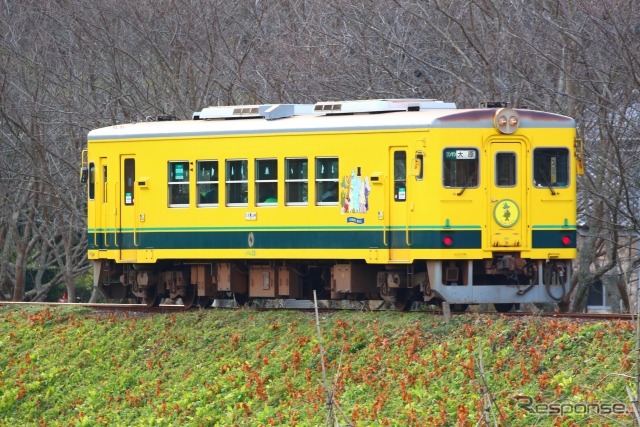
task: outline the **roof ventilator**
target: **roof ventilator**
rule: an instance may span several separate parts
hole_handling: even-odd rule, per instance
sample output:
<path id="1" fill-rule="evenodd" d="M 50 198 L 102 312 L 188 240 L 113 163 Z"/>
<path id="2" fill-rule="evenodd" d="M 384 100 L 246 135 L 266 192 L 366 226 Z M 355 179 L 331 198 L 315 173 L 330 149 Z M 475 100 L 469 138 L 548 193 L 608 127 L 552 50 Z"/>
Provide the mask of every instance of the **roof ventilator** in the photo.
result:
<path id="1" fill-rule="evenodd" d="M 480 108 L 506 108 L 510 107 L 508 102 L 500 101 L 487 101 L 485 102 L 480 102 L 479 107 Z"/>
<path id="2" fill-rule="evenodd" d="M 312 114 L 313 112 L 311 104 L 264 104 L 262 105 L 221 106 L 213 106 L 205 108 L 202 111 L 193 113 L 193 120 L 218 119 L 236 119 L 263 118 L 271 120 L 299 115 Z"/>
<path id="3" fill-rule="evenodd" d="M 176 121 L 177 117 L 173 115 L 160 115 L 156 116 L 147 116 L 145 119 L 146 122 L 165 121 Z"/>
<path id="4" fill-rule="evenodd" d="M 432 99 L 378 99 L 376 100 L 359 100 L 336 102 L 320 102 L 315 104 L 314 109 L 314 113 L 336 114 L 378 113 L 400 111 L 416 111 L 432 109 L 455 109 L 455 103 L 446 103 Z"/>

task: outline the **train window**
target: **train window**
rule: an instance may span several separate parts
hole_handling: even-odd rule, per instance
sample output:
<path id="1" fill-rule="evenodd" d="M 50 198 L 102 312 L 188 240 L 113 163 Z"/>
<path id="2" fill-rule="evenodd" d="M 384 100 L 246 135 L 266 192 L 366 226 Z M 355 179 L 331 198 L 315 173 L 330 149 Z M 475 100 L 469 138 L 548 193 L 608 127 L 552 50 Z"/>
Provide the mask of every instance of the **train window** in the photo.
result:
<path id="1" fill-rule="evenodd" d="M 443 183 L 444 187 L 465 188 L 474 187 L 478 187 L 478 177 L 479 161 L 478 150 L 474 148 L 448 148 L 443 151 Z"/>
<path id="2" fill-rule="evenodd" d="M 316 158 L 316 169 L 315 173 L 316 179 L 316 205 L 335 205 L 338 203 L 339 161 L 337 157 L 323 157 L 321 158 Z"/>
<path id="3" fill-rule="evenodd" d="M 495 165 L 495 185 L 499 187 L 512 187 L 516 185 L 516 153 L 510 152 L 501 152 L 496 154 Z"/>
<path id="4" fill-rule="evenodd" d="M 105 205 L 108 201 L 107 196 L 108 196 L 107 175 L 107 166 L 103 165 L 102 169 L 103 175 L 102 173 L 103 195 L 103 199 L 102 201 Z"/>
<path id="5" fill-rule="evenodd" d="M 277 186 L 278 182 L 278 176 L 277 159 L 256 159 L 256 179 L 255 183 L 256 189 L 256 195 L 257 205 L 276 205 L 278 197 L 278 190 Z"/>
<path id="6" fill-rule="evenodd" d="M 285 182 L 286 204 L 289 205 L 308 205 L 308 175 L 307 171 L 308 167 L 308 160 L 305 158 L 287 158 L 285 161 Z"/>
<path id="7" fill-rule="evenodd" d="M 88 173 L 89 177 L 88 178 L 88 195 L 90 200 L 94 200 L 95 198 L 95 164 L 92 162 L 89 163 Z"/>
<path id="8" fill-rule="evenodd" d="M 398 202 L 402 202 L 406 201 L 407 197 L 406 190 L 406 181 L 407 177 L 406 166 L 406 151 L 394 151 L 394 200 Z"/>
<path id="9" fill-rule="evenodd" d="M 201 160 L 196 162 L 197 168 L 197 182 L 198 206 L 218 206 L 218 186 L 219 174 L 218 161 L 216 160 Z"/>
<path id="10" fill-rule="evenodd" d="M 569 150 L 566 148 L 537 148 L 534 150 L 533 169 L 533 174 L 534 186 L 539 187 L 567 187 L 569 184 Z"/>
<path id="11" fill-rule="evenodd" d="M 185 161 L 170 161 L 168 165 L 169 169 L 169 177 L 168 181 L 169 187 L 169 191 L 168 198 L 170 207 L 183 207 L 189 205 L 189 162 Z"/>
<path id="12" fill-rule="evenodd" d="M 413 173 L 414 177 L 415 175 L 416 180 L 420 181 L 423 180 L 424 176 L 424 154 L 421 152 L 417 152 L 415 158 L 414 157 Z"/>
<path id="13" fill-rule="evenodd" d="M 134 194 L 135 172 L 135 159 L 131 158 L 125 158 L 124 161 L 124 198 L 125 196 L 124 205 L 134 205 Z"/>
<path id="14" fill-rule="evenodd" d="M 247 206 L 248 200 L 248 163 L 246 159 L 239 160 L 226 160 L 226 202 L 228 206 Z"/>

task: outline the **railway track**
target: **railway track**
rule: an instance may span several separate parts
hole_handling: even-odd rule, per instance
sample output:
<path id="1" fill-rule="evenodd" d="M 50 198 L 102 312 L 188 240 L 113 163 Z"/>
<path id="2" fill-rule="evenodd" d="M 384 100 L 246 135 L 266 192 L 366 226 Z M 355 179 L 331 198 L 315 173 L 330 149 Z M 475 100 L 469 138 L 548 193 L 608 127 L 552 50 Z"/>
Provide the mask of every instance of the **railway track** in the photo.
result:
<path id="1" fill-rule="evenodd" d="M 25 306 L 55 307 L 59 306 L 68 307 L 86 307 L 98 313 L 127 313 L 150 314 L 176 313 L 203 310 L 202 308 L 187 308 L 178 304 L 162 304 L 156 307 L 148 307 L 143 304 L 82 303 L 38 302 L 22 302 L 0 301 L 0 306 L 12 306 L 16 307 Z M 499 313 L 492 311 L 469 311 L 462 313 L 452 313 L 456 316 L 465 315 L 489 315 L 511 317 L 529 317 L 552 318 L 598 321 L 631 321 L 636 320 L 636 315 L 627 313 L 586 313 L 570 312 L 566 313 L 556 312 L 517 312 Z M 393 311 L 393 309 L 384 309 L 382 304 L 376 308 L 374 303 L 374 308 L 368 307 L 328 307 L 323 305 L 318 309 L 322 312 L 353 311 Z M 316 310 L 309 303 L 305 306 L 291 307 L 249 307 L 248 309 L 259 311 L 282 310 L 309 312 Z M 205 310 L 222 310 L 247 309 L 247 307 L 228 306 L 213 307 Z M 443 315 L 442 311 L 430 309 L 428 310 L 414 310 L 410 312 L 419 312 L 439 316 Z"/>
<path id="2" fill-rule="evenodd" d="M 594 321 L 601 320 L 614 320 L 629 321 L 636 320 L 636 316 L 628 313 L 587 313 L 571 312 L 567 313 L 553 312 L 542 312 L 538 313 L 530 312 L 511 312 L 507 313 L 499 313 L 502 315 L 509 317 L 531 317 L 558 318 L 567 319 L 590 320 Z"/>
<path id="3" fill-rule="evenodd" d="M 157 307 L 148 307 L 143 304 L 122 304 L 100 303 L 71 303 L 49 302 L 14 302 L 0 301 L 0 306 L 13 306 L 17 307 L 24 306 L 57 307 L 86 307 L 96 312 L 129 313 L 166 313 L 187 312 L 193 310 L 197 310 L 197 308 L 186 308 L 181 305 L 161 305 Z"/>

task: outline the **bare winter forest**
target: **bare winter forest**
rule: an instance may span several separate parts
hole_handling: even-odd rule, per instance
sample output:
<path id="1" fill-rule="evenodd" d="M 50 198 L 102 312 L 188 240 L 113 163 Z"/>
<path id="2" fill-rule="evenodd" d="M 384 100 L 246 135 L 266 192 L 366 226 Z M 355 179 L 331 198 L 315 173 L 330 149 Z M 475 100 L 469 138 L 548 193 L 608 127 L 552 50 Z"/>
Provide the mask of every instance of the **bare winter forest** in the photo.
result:
<path id="1" fill-rule="evenodd" d="M 309 0 L 107 0 L 99 2 L 82 0 L 5 0 L 0 3 L 0 299 L 35 300 L 66 292 L 73 301 L 79 284 L 87 282 L 85 191 L 79 180 L 80 157 L 88 130 L 117 123 L 144 120 L 147 115 L 171 114 L 183 119 L 209 105 L 269 103 L 310 103 L 318 101 L 394 97 L 436 98 L 472 108 L 482 101 L 508 101 L 513 106 L 551 111 L 576 118 L 587 152 L 587 174 L 580 178 L 579 216 L 584 235 L 574 276 L 571 309 L 584 307 L 586 286 L 604 275 L 614 278 L 611 282 L 628 310 L 630 292 L 638 285 L 630 278 L 640 264 L 635 237 L 640 230 L 638 203 L 640 190 L 640 4 L 635 0 Z"/>

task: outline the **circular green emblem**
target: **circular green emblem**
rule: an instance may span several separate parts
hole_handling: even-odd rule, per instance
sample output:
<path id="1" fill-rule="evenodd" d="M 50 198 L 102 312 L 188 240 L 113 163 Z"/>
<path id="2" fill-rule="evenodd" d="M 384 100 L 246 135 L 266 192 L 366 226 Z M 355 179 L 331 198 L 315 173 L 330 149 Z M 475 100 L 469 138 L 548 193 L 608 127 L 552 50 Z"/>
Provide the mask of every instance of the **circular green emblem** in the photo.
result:
<path id="1" fill-rule="evenodd" d="M 508 199 L 503 199 L 498 201 L 494 209 L 494 218 L 497 223 L 501 226 L 507 228 L 512 226 L 517 223 L 520 213 L 518 205 L 512 200 Z"/>

